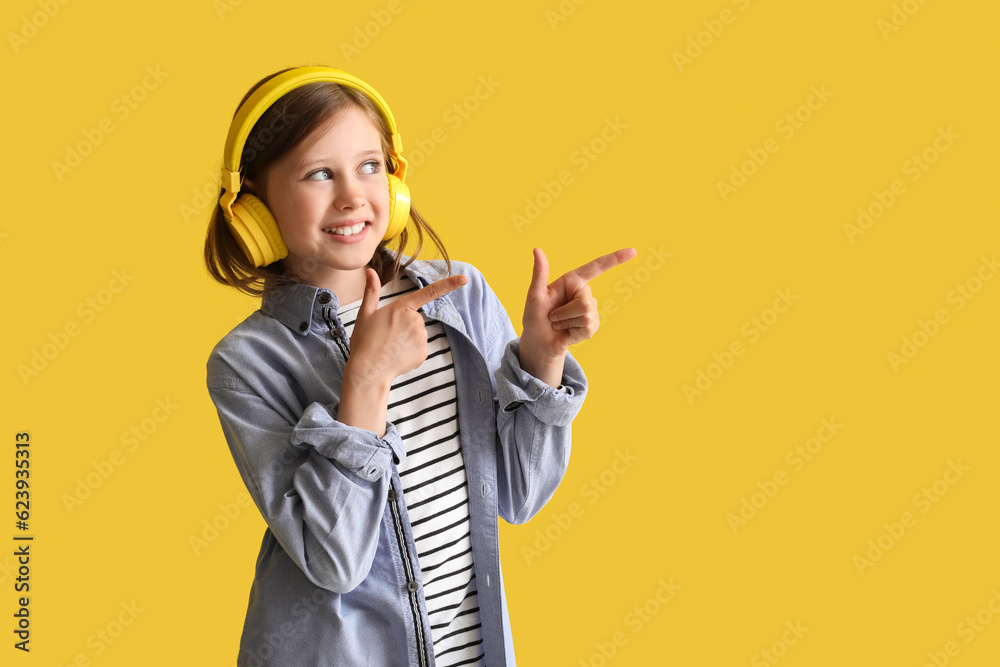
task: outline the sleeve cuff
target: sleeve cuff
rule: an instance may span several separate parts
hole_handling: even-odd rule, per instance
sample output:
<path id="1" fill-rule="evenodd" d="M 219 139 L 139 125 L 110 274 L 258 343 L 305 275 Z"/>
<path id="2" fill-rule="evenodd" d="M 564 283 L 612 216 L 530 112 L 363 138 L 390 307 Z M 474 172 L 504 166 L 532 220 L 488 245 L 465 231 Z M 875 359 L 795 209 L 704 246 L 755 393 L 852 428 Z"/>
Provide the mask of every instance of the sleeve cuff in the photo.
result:
<path id="1" fill-rule="evenodd" d="M 319 403 L 313 403 L 307 407 L 293 431 L 291 439 L 293 446 L 310 445 L 319 453 L 339 463 L 355 474 L 365 479 L 374 480 L 383 476 L 393 462 L 399 463 L 405 456 L 405 447 L 394 425 L 387 423 L 385 436 L 381 438 L 371 431 L 346 425 L 335 420 L 328 409 Z"/>
<path id="2" fill-rule="evenodd" d="M 514 412 L 523 406 L 542 422 L 556 426 L 564 426 L 570 424 L 582 406 L 587 388 L 587 381 L 582 369 L 573 357 L 567 352 L 560 389 L 556 389 L 529 374 L 519 364 L 519 339 L 514 339 L 507 344 L 500 367 L 496 372 L 498 402 L 503 412 Z"/>

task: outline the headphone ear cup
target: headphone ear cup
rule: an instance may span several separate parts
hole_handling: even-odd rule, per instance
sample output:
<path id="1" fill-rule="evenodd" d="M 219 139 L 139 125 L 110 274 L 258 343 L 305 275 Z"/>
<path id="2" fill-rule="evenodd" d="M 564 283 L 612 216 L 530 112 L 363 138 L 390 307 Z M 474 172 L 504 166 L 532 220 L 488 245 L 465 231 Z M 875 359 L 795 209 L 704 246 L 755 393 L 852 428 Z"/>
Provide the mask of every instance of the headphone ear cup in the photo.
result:
<path id="1" fill-rule="evenodd" d="M 247 193 L 241 193 L 232 206 L 233 218 L 229 223 L 236 239 L 249 260 L 257 267 L 262 267 L 287 256 L 288 250 L 282 238 L 276 221 L 264 203 L 254 195 Z"/>
<path id="2" fill-rule="evenodd" d="M 383 240 L 387 241 L 401 234 L 409 218 L 410 208 L 410 195 L 408 186 L 395 175 L 388 174 L 390 205 L 389 220 Z"/>

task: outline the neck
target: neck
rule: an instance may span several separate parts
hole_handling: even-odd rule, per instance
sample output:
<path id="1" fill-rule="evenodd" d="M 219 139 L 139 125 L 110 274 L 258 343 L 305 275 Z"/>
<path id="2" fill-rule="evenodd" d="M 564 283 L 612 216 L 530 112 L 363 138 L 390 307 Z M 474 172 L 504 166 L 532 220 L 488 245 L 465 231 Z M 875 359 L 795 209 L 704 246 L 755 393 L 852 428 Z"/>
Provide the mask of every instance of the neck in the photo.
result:
<path id="1" fill-rule="evenodd" d="M 295 280 L 301 283 L 329 290 L 335 294 L 340 304 L 348 304 L 362 299 L 366 282 L 365 269 L 360 269 L 347 271 L 330 269 L 307 271 L 303 271 L 301 266 L 294 265 L 288 266 L 288 271 Z"/>

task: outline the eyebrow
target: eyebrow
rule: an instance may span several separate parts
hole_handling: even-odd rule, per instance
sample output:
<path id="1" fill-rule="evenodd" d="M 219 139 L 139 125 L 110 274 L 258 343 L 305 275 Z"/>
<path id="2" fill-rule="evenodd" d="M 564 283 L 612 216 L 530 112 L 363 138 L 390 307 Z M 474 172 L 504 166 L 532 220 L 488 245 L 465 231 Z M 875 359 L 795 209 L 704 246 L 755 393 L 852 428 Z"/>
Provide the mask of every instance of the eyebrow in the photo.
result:
<path id="1" fill-rule="evenodd" d="M 356 155 L 356 159 L 372 155 L 382 156 L 383 152 L 382 150 L 370 149 L 359 153 Z M 308 168 L 328 161 L 328 157 L 322 157 L 307 163 L 303 163 L 300 168 Z"/>

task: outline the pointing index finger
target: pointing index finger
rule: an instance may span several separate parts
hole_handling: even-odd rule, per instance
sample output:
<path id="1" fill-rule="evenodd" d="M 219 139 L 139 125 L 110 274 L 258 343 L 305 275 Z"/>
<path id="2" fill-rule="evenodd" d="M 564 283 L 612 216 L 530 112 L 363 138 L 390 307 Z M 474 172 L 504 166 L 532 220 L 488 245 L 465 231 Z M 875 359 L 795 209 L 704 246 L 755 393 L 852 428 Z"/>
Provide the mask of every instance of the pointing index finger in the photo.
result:
<path id="1" fill-rule="evenodd" d="M 566 276 L 568 278 L 572 277 L 586 283 L 594 279 L 603 273 L 635 257 L 637 253 L 634 248 L 625 248 L 597 258 L 569 272 Z"/>
<path id="2" fill-rule="evenodd" d="M 399 299 L 402 306 L 413 310 L 417 310 L 421 307 L 442 296 L 461 287 L 467 283 L 467 278 L 462 275 L 454 275 L 430 284 Z"/>

